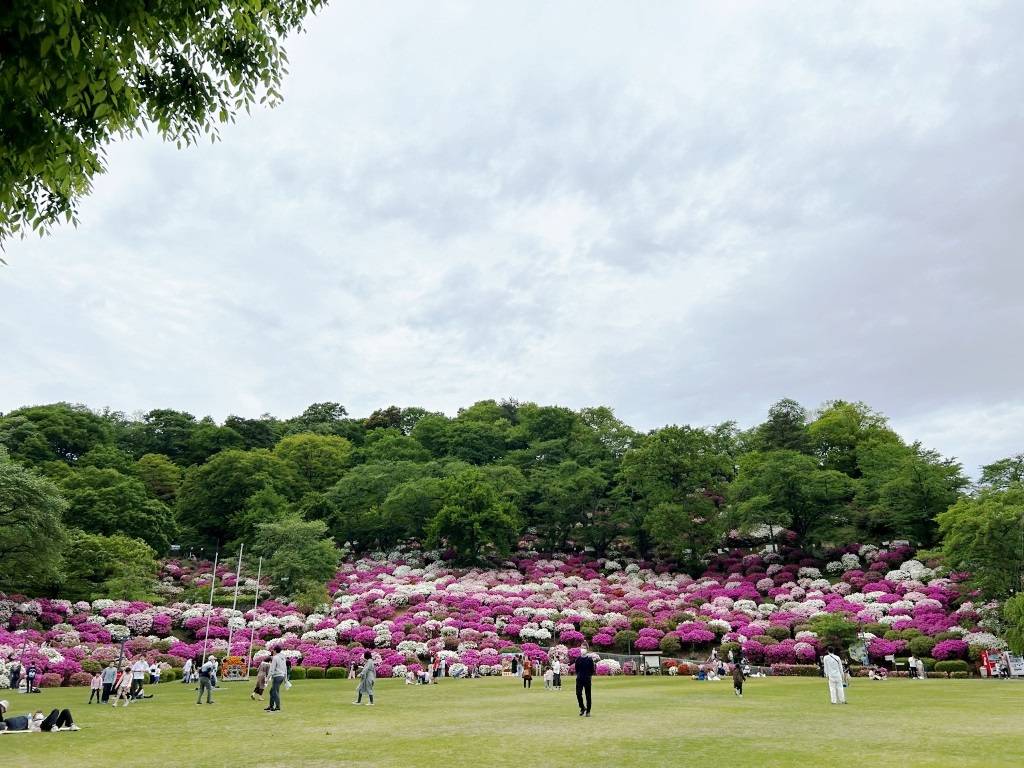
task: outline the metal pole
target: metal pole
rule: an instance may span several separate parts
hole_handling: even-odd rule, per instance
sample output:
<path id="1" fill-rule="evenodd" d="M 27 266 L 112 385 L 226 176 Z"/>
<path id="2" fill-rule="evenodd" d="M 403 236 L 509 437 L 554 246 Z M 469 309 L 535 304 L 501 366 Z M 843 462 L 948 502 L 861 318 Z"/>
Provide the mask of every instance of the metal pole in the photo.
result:
<path id="1" fill-rule="evenodd" d="M 254 642 L 254 637 L 255 627 L 254 624 L 251 628 L 249 645 L 246 658 L 247 665 L 246 670 L 247 677 L 251 668 L 252 656 L 252 649 Z M 262 563 L 262 557 L 260 557 L 258 564 L 258 571 L 255 590 L 253 609 L 255 611 L 258 605 L 260 586 L 260 582 Z"/>
<path id="2" fill-rule="evenodd" d="M 232 607 L 232 611 L 237 610 L 238 591 L 243 552 L 244 550 L 244 542 L 240 547 L 236 572 L 236 581 L 234 591 L 234 595 Z M 231 655 L 231 643 L 233 635 L 233 629 L 230 625 L 230 620 L 229 622 L 228 655 Z"/>
<path id="3" fill-rule="evenodd" d="M 214 590 L 216 579 L 216 570 L 219 558 L 219 548 L 215 554 L 215 559 L 213 567 L 211 583 L 209 606 L 206 630 L 204 637 L 202 656 L 203 664 L 206 660 L 206 651 L 208 640 L 208 635 L 212 614 Z"/>

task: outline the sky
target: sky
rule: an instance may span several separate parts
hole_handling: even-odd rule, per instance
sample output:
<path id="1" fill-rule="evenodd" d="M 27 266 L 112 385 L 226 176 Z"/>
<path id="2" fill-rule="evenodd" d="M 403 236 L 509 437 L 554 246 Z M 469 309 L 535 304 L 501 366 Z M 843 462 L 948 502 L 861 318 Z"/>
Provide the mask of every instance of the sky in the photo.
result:
<path id="1" fill-rule="evenodd" d="M 640 430 L 668 424 L 758 423 L 772 402 L 790 396 L 811 409 L 830 399 L 861 400 L 885 414 L 904 437 L 961 460 L 972 475 L 981 464 L 1024 451 L 1024 183 L 1024 4 L 1013 2 L 596 3 L 334 2 L 287 44 L 291 62 L 280 107 L 242 116 L 215 144 L 179 150 L 151 135 L 111 146 L 108 170 L 80 208 L 81 224 L 8 244 L 0 271 L 0 410 L 62 400 L 132 412 L 167 406 L 201 415 L 294 416 L 312 401 L 340 401 L 356 416 L 393 403 L 450 412 L 480 399 L 508 397 L 576 408 L 604 404 Z"/>

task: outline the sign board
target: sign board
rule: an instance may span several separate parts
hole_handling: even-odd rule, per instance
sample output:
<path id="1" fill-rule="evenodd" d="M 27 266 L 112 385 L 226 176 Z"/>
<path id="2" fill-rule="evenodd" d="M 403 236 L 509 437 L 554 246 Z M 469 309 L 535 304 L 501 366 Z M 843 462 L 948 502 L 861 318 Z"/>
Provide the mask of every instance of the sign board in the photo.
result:
<path id="1" fill-rule="evenodd" d="M 246 662 L 244 657 L 236 656 L 230 656 L 225 658 L 221 664 L 220 673 L 221 680 L 244 680 L 248 678 L 248 672 Z"/>

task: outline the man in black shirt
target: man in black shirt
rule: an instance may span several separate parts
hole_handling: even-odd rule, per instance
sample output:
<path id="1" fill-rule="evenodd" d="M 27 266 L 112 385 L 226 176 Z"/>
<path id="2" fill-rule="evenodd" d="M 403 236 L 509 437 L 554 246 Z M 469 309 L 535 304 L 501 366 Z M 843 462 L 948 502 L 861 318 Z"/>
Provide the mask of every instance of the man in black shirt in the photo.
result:
<path id="1" fill-rule="evenodd" d="M 592 678 L 595 672 L 595 663 L 589 655 L 584 655 L 577 659 L 575 664 L 576 684 L 576 695 L 580 710 L 580 716 L 590 717 L 592 696 Z M 584 692 L 585 694 L 585 705 L 584 702 Z"/>

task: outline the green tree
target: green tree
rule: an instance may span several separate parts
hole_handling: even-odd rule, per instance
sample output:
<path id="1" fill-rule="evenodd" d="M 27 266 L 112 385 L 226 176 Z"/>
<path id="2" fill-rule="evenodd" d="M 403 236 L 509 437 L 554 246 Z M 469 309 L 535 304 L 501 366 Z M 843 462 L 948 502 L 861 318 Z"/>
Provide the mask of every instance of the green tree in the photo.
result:
<path id="1" fill-rule="evenodd" d="M 842 472 L 820 468 L 814 457 L 788 450 L 776 450 L 767 452 L 752 452 L 741 457 L 738 474 L 730 489 L 735 520 L 744 530 L 766 525 L 769 529 L 788 528 L 795 532 L 798 544 L 817 544 L 827 539 L 848 522 L 846 507 L 854 492 L 854 483 Z"/>
<path id="2" fill-rule="evenodd" d="M 733 457 L 722 451 L 721 436 L 717 431 L 687 426 L 667 426 L 642 437 L 622 458 L 620 472 L 625 492 L 633 497 L 633 503 L 621 504 L 628 533 L 633 538 L 640 556 L 645 558 L 650 548 L 650 527 L 645 524 L 648 513 L 660 505 L 666 504 L 689 508 L 702 503 L 702 499 L 709 498 L 718 503 L 734 471 Z M 692 519 L 706 519 L 711 526 L 712 518 L 697 514 Z"/>
<path id="3" fill-rule="evenodd" d="M 39 476 L 31 470 L 8 461 L 0 449 L 0 588 L 11 590 L 38 590 L 54 582 L 60 570 L 66 533 L 62 524 L 62 516 L 66 503 L 53 483 Z"/>
<path id="4" fill-rule="evenodd" d="M 281 519 L 261 524 L 257 527 L 255 554 L 265 557 L 265 568 L 272 581 L 286 594 L 296 594 L 308 591 L 313 586 L 322 585 L 336 573 L 339 557 L 339 553 L 332 538 L 327 535 L 327 525 L 321 520 L 308 521 L 292 513 Z"/>
<path id="5" fill-rule="evenodd" d="M 90 190 L 93 177 L 105 169 L 105 147 L 112 141 L 150 128 L 181 146 L 218 133 L 218 126 L 259 102 L 276 103 L 287 59 L 280 43 L 286 35 L 300 28 L 304 17 L 323 5 L 324 0 L 167 0 L 157 3 L 135 0 L 98 4 L 63 0 L 0 5 L 0 44 L 4 65 L 0 72 L 0 134 L 5 162 L 0 167 L 0 242 L 20 229 L 44 231 L 61 219 L 73 220 L 78 200 Z"/>
<path id="6" fill-rule="evenodd" d="M 808 413 L 797 401 L 787 398 L 777 402 L 770 407 L 767 420 L 755 429 L 758 450 L 771 450 L 782 449 L 800 452 L 809 452 L 811 444 L 807 426 Z"/>
<path id="7" fill-rule="evenodd" d="M 817 635 L 824 646 L 832 646 L 840 652 L 848 648 L 857 638 L 860 631 L 860 625 L 843 614 L 835 613 L 829 613 L 814 617 L 810 622 L 811 628 Z"/>
<path id="8" fill-rule="evenodd" d="M 808 425 L 807 432 L 811 445 L 811 449 L 819 458 L 823 468 L 836 470 L 855 478 L 860 476 L 857 464 L 857 448 L 862 441 L 882 430 L 888 431 L 886 419 L 863 403 L 850 403 L 843 401 L 833 401 L 825 405 L 815 420 Z"/>
<path id="9" fill-rule="evenodd" d="M 324 504 L 329 511 L 327 522 L 332 535 L 339 541 L 349 543 L 361 551 L 374 545 L 386 534 L 385 519 L 380 513 L 380 507 L 391 492 L 401 484 L 432 474 L 432 468 L 426 465 L 410 462 L 382 462 L 370 464 L 357 465 L 350 470 L 333 486 L 323 494 Z"/>
<path id="10" fill-rule="evenodd" d="M 1024 588 L 1024 487 L 1016 486 L 1004 491 L 983 491 L 972 497 L 963 497 L 937 517 L 946 564 L 952 569 L 969 571 L 973 582 L 990 598 L 1003 598 Z"/>
<path id="11" fill-rule="evenodd" d="M 190 434 L 184 456 L 184 460 L 189 464 L 201 464 L 217 453 L 234 449 L 243 449 L 244 443 L 242 436 L 230 427 L 217 425 L 210 417 L 205 417 L 197 423 L 196 427 Z"/>
<path id="12" fill-rule="evenodd" d="M 431 455 L 415 438 L 405 435 L 397 428 L 378 428 L 368 433 L 364 444 L 360 450 L 361 459 L 366 463 L 390 461 L 404 461 L 425 462 L 431 460 Z"/>
<path id="13" fill-rule="evenodd" d="M 113 469 L 119 472 L 126 474 L 131 472 L 133 462 L 131 456 L 114 445 L 110 444 L 102 444 L 92 448 L 80 457 L 76 463 L 77 467 L 94 467 L 104 469 Z"/>
<path id="14" fill-rule="evenodd" d="M 637 439 L 638 433 L 633 428 L 616 418 L 612 409 L 604 406 L 583 408 L 579 413 L 579 419 L 575 428 L 574 442 L 576 446 L 575 450 L 587 464 L 605 456 L 615 459 L 621 458 Z M 601 448 L 596 451 L 592 450 L 595 444 Z"/>
<path id="15" fill-rule="evenodd" d="M 97 446 L 112 442 L 111 427 L 107 421 L 84 406 L 65 403 L 57 403 L 48 405 L 25 407 L 9 412 L 0 422 L 0 443 L 6 447 L 13 458 L 37 462 L 48 460 L 60 460 L 73 463 L 84 454 Z M 0 71 L 0 81 L 4 77 Z"/>
<path id="16" fill-rule="evenodd" d="M 705 496 L 692 496 L 677 502 L 664 502 L 657 504 L 646 513 L 643 523 L 645 530 L 649 532 L 660 554 L 677 562 L 695 576 L 701 569 L 706 556 L 713 551 L 720 540 L 722 531 L 719 521 L 719 509 L 712 498 Z"/>
<path id="17" fill-rule="evenodd" d="M 442 478 L 432 477 L 423 477 L 402 483 L 391 490 L 380 507 L 383 518 L 383 529 L 393 534 L 394 542 L 411 539 L 422 539 L 426 537 L 428 524 L 437 514 L 444 502 L 444 484 Z"/>
<path id="18" fill-rule="evenodd" d="M 72 529 L 65 554 L 66 564 L 61 585 L 61 594 L 71 600 L 93 600 L 101 597 L 126 600 L 152 600 L 158 565 L 155 551 L 142 540 L 119 534 L 107 537 Z"/>
<path id="19" fill-rule="evenodd" d="M 164 455 L 151 453 L 144 455 L 137 460 L 131 470 L 132 474 L 140 480 L 146 487 L 151 496 L 169 505 L 175 502 L 182 479 L 183 473 L 181 468 Z"/>
<path id="20" fill-rule="evenodd" d="M 263 414 L 259 419 L 249 419 L 229 414 L 223 425 L 231 429 L 242 438 L 242 447 L 247 450 L 258 448 L 273 448 L 280 438 L 283 427 L 280 421 L 267 414 Z"/>
<path id="21" fill-rule="evenodd" d="M 300 433 L 283 438 L 274 449 L 274 454 L 294 467 L 297 474 L 307 490 L 322 491 L 336 483 L 352 463 L 352 445 L 347 439 L 334 435 L 325 435 L 310 433 Z"/>
<path id="22" fill-rule="evenodd" d="M 187 465 L 189 461 L 189 450 L 191 438 L 198 425 L 196 418 L 190 413 L 168 409 L 154 409 L 143 415 L 141 421 L 131 423 L 126 429 L 124 438 L 128 448 L 135 456 L 140 457 L 147 454 L 162 454 L 180 465 Z"/>
<path id="23" fill-rule="evenodd" d="M 152 498 L 141 481 L 112 469 L 100 469 L 93 467 L 83 467 L 70 474 L 61 485 L 69 504 L 64 516 L 66 524 L 90 533 L 110 535 L 121 533 L 144 540 L 160 553 L 166 552 L 177 530 L 172 510 L 162 502 Z"/>
<path id="24" fill-rule="evenodd" d="M 516 543 L 520 530 L 521 520 L 514 504 L 504 499 L 492 484 L 483 480 L 479 470 L 468 470 L 444 479 L 444 504 L 429 525 L 429 543 L 433 546 L 446 546 L 453 551 L 458 562 L 469 563 L 508 555 Z"/>
<path id="25" fill-rule="evenodd" d="M 1018 454 L 983 466 L 978 485 L 981 488 L 989 490 L 1006 490 L 1012 487 L 1024 484 L 1024 454 Z"/>
<path id="26" fill-rule="evenodd" d="M 178 493 L 177 508 L 180 523 L 206 542 L 234 540 L 247 533 L 245 509 L 248 499 L 263 488 L 270 487 L 289 500 L 296 499 L 302 484 L 292 465 L 267 449 L 256 449 L 251 451 L 227 450 L 214 455 L 205 463 L 188 469 Z"/>
<path id="27" fill-rule="evenodd" d="M 588 516 L 598 510 L 604 500 L 609 481 L 598 471 L 588 467 L 582 467 L 574 461 L 569 460 L 552 467 L 540 467 L 530 474 L 527 493 L 526 513 L 528 524 L 537 530 L 544 548 L 550 551 L 564 549 L 569 539 L 577 529 L 587 524 Z"/>
<path id="28" fill-rule="evenodd" d="M 1005 634 L 1006 639 L 1011 651 L 1017 655 L 1024 655 L 1024 593 L 1019 593 L 1008 599 L 1003 606 L 1003 618 L 1007 628 Z"/>

